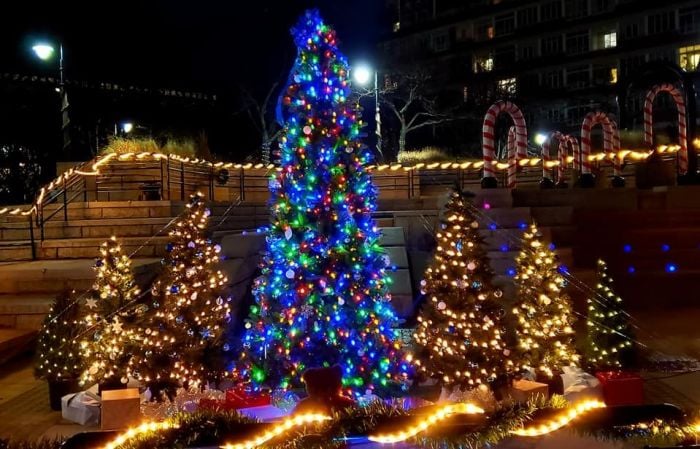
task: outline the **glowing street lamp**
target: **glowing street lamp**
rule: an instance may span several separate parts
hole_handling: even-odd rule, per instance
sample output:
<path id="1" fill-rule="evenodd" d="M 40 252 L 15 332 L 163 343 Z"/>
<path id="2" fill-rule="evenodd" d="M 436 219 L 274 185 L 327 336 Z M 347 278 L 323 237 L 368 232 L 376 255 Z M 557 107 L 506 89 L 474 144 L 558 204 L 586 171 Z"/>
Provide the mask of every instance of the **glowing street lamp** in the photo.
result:
<path id="1" fill-rule="evenodd" d="M 133 129 L 134 128 L 134 124 L 131 122 L 124 122 L 122 125 L 122 131 L 126 134 L 130 133 Z"/>
<path id="2" fill-rule="evenodd" d="M 542 133 L 537 133 L 535 136 L 534 140 L 537 145 L 541 145 L 545 143 L 547 139 L 547 135 Z"/>
<path id="3" fill-rule="evenodd" d="M 378 83 L 378 72 L 372 69 L 368 66 L 364 64 L 359 64 L 359 65 L 351 69 L 351 74 L 355 82 L 362 86 L 367 86 L 370 82 L 373 74 L 374 81 L 375 113 L 375 121 L 376 125 L 375 129 L 376 139 L 376 148 L 379 155 L 383 159 L 382 145 L 381 124 L 380 109 Z"/>
<path id="4" fill-rule="evenodd" d="M 62 135 L 63 141 L 62 147 L 64 156 L 68 158 L 71 141 L 70 138 L 70 122 L 68 110 L 69 105 L 66 90 L 65 92 L 64 69 L 63 47 L 61 43 L 58 46 L 59 83 L 58 90 L 61 100 Z M 54 46 L 47 43 L 41 42 L 32 46 L 32 50 L 37 57 L 43 61 L 49 61 L 53 56 L 56 51 Z"/>

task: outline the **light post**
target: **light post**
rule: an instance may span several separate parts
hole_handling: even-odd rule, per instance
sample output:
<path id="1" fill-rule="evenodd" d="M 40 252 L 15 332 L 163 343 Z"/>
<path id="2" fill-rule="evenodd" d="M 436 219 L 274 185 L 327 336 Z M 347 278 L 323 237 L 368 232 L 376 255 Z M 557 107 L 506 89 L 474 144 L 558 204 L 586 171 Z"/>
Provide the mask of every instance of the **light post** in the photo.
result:
<path id="1" fill-rule="evenodd" d="M 374 82 L 375 116 L 375 121 L 376 149 L 381 159 L 384 159 L 382 148 L 381 121 L 378 82 L 378 71 L 370 69 L 367 65 L 360 65 L 352 70 L 352 74 L 355 81 L 362 86 L 366 86 L 370 81 L 373 74 Z"/>
<path id="2" fill-rule="evenodd" d="M 71 143 L 70 132 L 70 121 L 68 112 L 69 106 L 65 85 L 64 70 L 64 59 L 63 46 L 59 42 L 59 87 L 58 91 L 61 99 L 61 119 L 62 141 L 62 146 L 63 156 L 67 159 L 70 155 L 70 147 Z M 36 56 L 43 61 L 47 61 L 51 59 L 55 52 L 54 46 L 46 43 L 38 43 L 31 47 Z"/>

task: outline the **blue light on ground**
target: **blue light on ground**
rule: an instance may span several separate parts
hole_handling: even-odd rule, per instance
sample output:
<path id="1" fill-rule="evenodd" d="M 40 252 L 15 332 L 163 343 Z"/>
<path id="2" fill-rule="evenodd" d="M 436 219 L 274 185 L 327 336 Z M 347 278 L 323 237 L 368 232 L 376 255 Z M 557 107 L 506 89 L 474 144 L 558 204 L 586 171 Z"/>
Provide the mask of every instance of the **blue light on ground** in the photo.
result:
<path id="1" fill-rule="evenodd" d="M 668 252 L 670 249 L 670 245 L 666 244 L 662 244 L 661 246 L 661 250 L 664 252 Z"/>
<path id="2" fill-rule="evenodd" d="M 629 274 L 634 274 L 636 270 L 634 266 L 629 266 L 627 270 Z"/>
<path id="3" fill-rule="evenodd" d="M 666 272 L 671 273 L 673 273 L 677 271 L 678 269 L 677 265 L 676 265 L 673 263 L 667 263 L 665 268 Z"/>
<path id="4" fill-rule="evenodd" d="M 625 244 L 623 247 L 623 251 L 626 253 L 630 253 L 632 250 L 632 246 L 629 244 Z"/>
<path id="5" fill-rule="evenodd" d="M 506 269 L 506 273 L 507 275 L 512 277 L 516 275 L 516 271 L 515 268 L 511 268 L 513 267 Z"/>
<path id="6" fill-rule="evenodd" d="M 527 223 L 525 222 L 520 222 L 518 225 L 521 230 L 525 230 L 527 227 Z"/>
<path id="7" fill-rule="evenodd" d="M 569 271 L 567 266 L 565 265 L 560 265 L 557 270 L 562 274 L 567 274 Z"/>
<path id="8" fill-rule="evenodd" d="M 490 230 L 495 230 L 497 229 L 497 225 L 495 224 L 490 224 L 489 227 Z"/>
<path id="9" fill-rule="evenodd" d="M 500 246 L 500 250 L 503 252 L 507 252 L 509 249 L 509 248 L 507 244 L 503 244 Z"/>

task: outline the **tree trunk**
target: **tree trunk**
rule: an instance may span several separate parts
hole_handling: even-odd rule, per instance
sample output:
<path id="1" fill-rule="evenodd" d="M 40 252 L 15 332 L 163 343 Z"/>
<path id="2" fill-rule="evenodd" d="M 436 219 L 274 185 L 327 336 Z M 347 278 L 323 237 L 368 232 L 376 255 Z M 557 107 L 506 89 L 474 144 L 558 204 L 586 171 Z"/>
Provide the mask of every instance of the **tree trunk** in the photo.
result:
<path id="1" fill-rule="evenodd" d="M 406 142 L 406 132 L 405 127 L 402 126 L 399 137 L 399 153 L 401 153 L 405 150 Z"/>

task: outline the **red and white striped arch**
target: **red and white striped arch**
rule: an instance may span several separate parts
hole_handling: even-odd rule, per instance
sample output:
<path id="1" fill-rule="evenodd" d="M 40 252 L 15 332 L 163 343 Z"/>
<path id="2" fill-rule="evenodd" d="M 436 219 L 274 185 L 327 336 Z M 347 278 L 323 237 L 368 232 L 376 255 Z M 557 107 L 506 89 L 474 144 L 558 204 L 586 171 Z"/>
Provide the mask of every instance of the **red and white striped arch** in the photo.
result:
<path id="1" fill-rule="evenodd" d="M 680 150 L 678 153 L 678 172 L 681 174 L 686 174 L 688 169 L 687 127 L 686 107 L 683 92 L 670 83 L 663 83 L 652 87 L 646 94 L 644 106 L 644 120 L 645 142 L 649 147 L 653 147 L 653 102 L 657 95 L 662 92 L 667 92 L 672 98 L 676 106 L 678 113 L 678 120 L 679 142 Z"/>
<path id="2" fill-rule="evenodd" d="M 521 110 L 513 102 L 501 100 L 493 104 L 487 111 L 484 118 L 482 130 L 482 146 L 484 166 L 483 167 L 483 174 L 484 178 L 495 177 L 495 173 L 494 164 L 496 159 L 495 144 L 495 125 L 497 117 L 502 113 L 509 114 L 514 123 L 515 131 L 515 150 L 514 155 L 509 147 L 508 188 L 514 188 L 516 184 L 517 160 L 521 158 L 525 158 L 527 154 L 527 130 L 525 120 Z M 511 163 L 514 166 L 511 176 Z"/>

